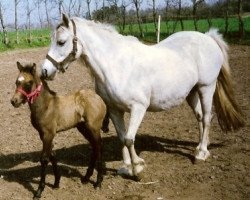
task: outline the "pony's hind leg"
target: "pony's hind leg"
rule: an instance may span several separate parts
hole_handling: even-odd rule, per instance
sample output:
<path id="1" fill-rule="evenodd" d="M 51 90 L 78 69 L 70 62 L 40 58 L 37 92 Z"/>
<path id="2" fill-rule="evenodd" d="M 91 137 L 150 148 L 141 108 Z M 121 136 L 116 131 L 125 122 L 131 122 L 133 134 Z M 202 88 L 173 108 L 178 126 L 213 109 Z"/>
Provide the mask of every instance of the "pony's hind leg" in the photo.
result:
<path id="1" fill-rule="evenodd" d="M 189 94 L 186 99 L 188 103 L 189 106 L 191 107 L 198 122 L 199 130 L 199 143 L 202 139 L 203 133 L 203 124 L 202 120 L 203 116 L 201 104 L 198 92 L 196 88 L 197 87 L 194 87 Z M 196 149 L 198 150 L 200 147 L 200 142 Z"/>
<path id="2" fill-rule="evenodd" d="M 216 82 L 214 82 L 214 83 L 208 86 L 203 86 L 199 88 L 199 93 L 201 104 L 202 111 L 203 115 L 202 119 L 203 125 L 203 133 L 200 139 L 200 142 L 197 148 L 197 152 L 195 156 L 196 160 L 201 160 L 205 161 L 209 156 L 210 154 L 207 148 L 207 147 L 209 143 L 209 132 L 211 120 L 211 116 L 213 99 L 213 95 L 215 90 Z"/>
<path id="3" fill-rule="evenodd" d="M 89 142 L 92 148 L 92 151 L 91 156 L 85 176 L 81 178 L 81 182 L 84 183 L 90 182 L 89 181 L 90 177 L 92 176 L 94 171 L 95 166 L 96 164 L 98 174 L 97 175 L 97 180 L 95 184 L 94 183 L 94 187 L 101 187 L 101 183 L 103 180 L 103 170 L 105 167 L 102 160 L 102 142 L 100 134 L 100 130 L 96 130 L 92 129 L 89 127 L 87 127 L 85 123 L 81 123 L 77 125 L 77 128 L 81 133 Z"/>

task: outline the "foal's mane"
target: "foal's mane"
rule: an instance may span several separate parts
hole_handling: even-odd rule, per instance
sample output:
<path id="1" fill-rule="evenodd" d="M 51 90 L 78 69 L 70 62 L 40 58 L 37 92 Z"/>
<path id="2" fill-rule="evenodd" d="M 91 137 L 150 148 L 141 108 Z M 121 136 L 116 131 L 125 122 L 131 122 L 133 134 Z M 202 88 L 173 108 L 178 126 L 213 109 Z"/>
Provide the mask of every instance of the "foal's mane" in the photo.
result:
<path id="1" fill-rule="evenodd" d="M 36 74 L 32 74 L 31 71 L 32 71 L 34 66 L 32 65 L 34 64 L 27 64 L 24 66 L 23 67 L 21 72 L 28 73 L 32 75 L 33 77 L 35 82 L 38 83 L 41 81 L 43 83 L 43 87 L 52 95 L 56 95 L 56 92 L 55 92 L 49 88 L 48 84 L 45 80 L 37 71 L 37 69 L 35 73 Z"/>

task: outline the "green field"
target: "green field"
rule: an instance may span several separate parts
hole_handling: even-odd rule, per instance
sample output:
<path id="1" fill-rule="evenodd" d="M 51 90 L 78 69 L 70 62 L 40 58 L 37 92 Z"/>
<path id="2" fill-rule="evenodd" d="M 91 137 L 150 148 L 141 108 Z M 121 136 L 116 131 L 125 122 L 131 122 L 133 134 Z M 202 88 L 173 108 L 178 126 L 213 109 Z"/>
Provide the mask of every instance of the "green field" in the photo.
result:
<path id="1" fill-rule="evenodd" d="M 8 32 L 8 37 L 9 41 L 8 45 L 4 45 L 1 41 L 0 46 L 0 53 L 7 50 L 28 48 L 37 47 L 42 47 L 49 46 L 50 42 L 51 30 L 47 29 L 39 29 L 30 31 L 32 36 L 30 41 L 29 38 L 29 34 L 27 30 L 21 31 L 19 33 L 20 42 L 18 45 L 16 42 L 16 32 Z M 245 33 L 245 38 L 240 40 L 237 37 L 238 26 L 238 22 L 237 18 L 230 18 L 229 21 L 229 29 L 228 27 L 229 32 L 227 40 L 231 42 L 250 44 L 250 16 L 244 18 Z M 143 30 L 145 37 L 142 39 L 149 42 L 155 42 L 156 40 L 155 31 L 153 23 L 144 23 L 143 26 Z M 173 33 L 173 29 L 175 22 L 173 21 L 167 21 L 169 22 L 161 21 L 161 39 L 163 39 L 169 35 Z M 127 25 L 123 34 L 130 35 L 139 36 L 139 31 L 137 23 L 132 25 Z M 212 27 L 218 28 L 221 33 L 224 33 L 225 21 L 221 17 L 216 19 L 212 19 Z M 198 31 L 205 32 L 209 30 L 208 21 L 203 19 L 198 21 Z M 195 30 L 193 20 L 184 20 L 184 30 Z M 176 26 L 175 32 L 181 31 L 181 27 L 179 21 Z M 2 41 L 2 32 L 0 36 Z"/>
<path id="2" fill-rule="evenodd" d="M 143 29 L 145 37 L 144 40 L 154 42 L 156 41 L 155 31 L 154 24 L 152 23 L 147 23 L 143 24 Z M 169 21 L 167 22 L 161 22 L 161 39 L 163 39 L 169 35 L 173 33 L 173 29 L 175 22 L 176 21 Z M 236 18 L 229 18 L 229 28 L 228 26 L 229 37 L 235 37 L 237 32 L 238 32 L 238 19 Z M 218 28 L 221 33 L 224 33 L 225 29 L 225 20 L 222 18 L 219 18 L 215 19 L 211 19 L 212 25 L 211 27 Z M 127 25 L 125 29 L 124 34 L 131 34 L 136 36 L 139 37 L 139 29 L 137 24 L 133 24 L 135 25 Z M 207 21 L 208 20 L 202 19 L 198 21 L 198 31 L 203 32 L 205 32 L 209 30 L 209 25 Z M 250 39 L 250 17 L 245 17 L 244 20 L 244 24 L 245 30 L 246 32 L 245 39 L 249 41 Z M 193 20 L 184 20 L 184 30 L 195 30 Z M 181 27 L 180 22 L 178 22 L 175 29 L 175 32 L 181 31 Z"/>
<path id="3" fill-rule="evenodd" d="M 19 44 L 16 43 L 16 32 L 8 32 L 8 44 L 6 45 L 1 42 L 0 44 L 0 52 L 8 50 L 16 49 L 20 49 L 37 47 L 41 47 L 48 46 L 50 43 L 51 30 L 49 29 L 33 29 L 35 30 L 31 30 L 31 39 L 30 41 L 29 32 L 26 30 L 20 30 L 19 33 Z M 4 33 L 1 33 L 1 40 L 2 42 L 2 34 Z"/>

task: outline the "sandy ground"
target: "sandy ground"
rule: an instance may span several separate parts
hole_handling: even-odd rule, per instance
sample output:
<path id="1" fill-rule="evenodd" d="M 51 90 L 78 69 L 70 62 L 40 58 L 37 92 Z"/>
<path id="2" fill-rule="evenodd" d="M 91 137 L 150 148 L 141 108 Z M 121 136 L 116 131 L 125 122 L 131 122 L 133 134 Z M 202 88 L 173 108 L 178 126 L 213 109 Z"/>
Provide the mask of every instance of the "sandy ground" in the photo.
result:
<path id="1" fill-rule="evenodd" d="M 211 156 L 207 162 L 197 164 L 193 164 L 193 153 L 198 141 L 198 130 L 196 121 L 190 108 L 184 103 L 180 106 L 166 112 L 156 113 L 147 113 L 137 135 L 136 142 L 136 149 L 140 156 L 145 159 L 147 166 L 141 183 L 116 175 L 116 170 L 122 164 L 121 147 L 111 122 L 109 134 L 103 134 L 104 150 L 104 158 L 108 167 L 108 171 L 104 178 L 102 189 L 95 190 L 91 184 L 82 185 L 80 181 L 80 175 L 86 172 L 90 150 L 89 146 L 85 139 L 74 129 L 58 134 L 54 141 L 57 156 L 62 174 L 60 189 L 52 190 L 53 178 L 51 166 L 49 166 L 45 190 L 41 199 L 53 200 L 84 199 L 96 200 L 115 199 L 120 200 L 124 199 L 133 200 L 170 200 L 180 200 L 184 199 L 197 200 L 231 199 L 235 200 L 250 199 L 250 178 L 249 174 L 250 158 L 250 137 L 249 133 L 250 129 L 249 120 L 250 116 L 249 105 L 250 95 L 249 84 L 250 70 L 250 46 L 240 46 L 232 45 L 230 52 L 230 62 L 236 90 L 236 96 L 246 116 L 247 122 L 246 127 L 237 132 L 223 133 L 219 128 L 216 117 L 213 119 L 210 136 L 211 142 L 210 148 Z M 47 47 L 38 49 L 22 50 L 0 54 L 0 120 L 0 200 L 20 199 L 24 200 L 31 199 L 38 186 L 40 170 L 39 158 L 41 147 L 41 142 L 37 133 L 31 126 L 28 107 L 25 105 L 17 109 L 13 108 L 10 101 L 15 89 L 15 80 L 18 73 L 16 66 L 16 60 L 22 63 L 33 62 L 41 64 L 47 52 Z M 65 74 L 59 74 L 55 81 L 49 83 L 51 88 L 61 94 L 66 94 L 81 88 L 93 88 L 93 81 L 87 70 L 80 63 L 74 62 Z M 95 180 L 96 172 L 91 179 Z"/>

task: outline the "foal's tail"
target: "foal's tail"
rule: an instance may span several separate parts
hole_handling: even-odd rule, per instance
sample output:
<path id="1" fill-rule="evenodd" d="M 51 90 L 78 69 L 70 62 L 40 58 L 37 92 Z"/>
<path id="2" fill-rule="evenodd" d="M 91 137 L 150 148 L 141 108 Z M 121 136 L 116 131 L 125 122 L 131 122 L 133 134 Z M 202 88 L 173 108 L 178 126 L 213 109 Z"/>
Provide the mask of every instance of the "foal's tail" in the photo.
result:
<path id="1" fill-rule="evenodd" d="M 109 131 L 109 114 L 108 109 L 105 116 L 105 117 L 103 121 L 102 126 L 101 128 L 104 133 L 110 132 Z"/>
<path id="2" fill-rule="evenodd" d="M 227 51 L 228 51 L 228 47 L 226 43 L 220 34 L 218 34 L 218 30 L 213 29 L 206 33 L 206 34 L 213 38 L 216 41 L 220 48 L 223 54 L 224 60 L 221 70 L 217 79 L 216 88 L 213 99 L 216 112 L 218 120 L 220 126 L 223 131 L 237 130 L 245 125 L 245 121 L 242 113 L 234 97 L 234 95 L 231 77 Z"/>

